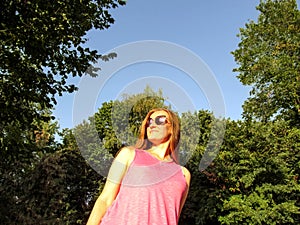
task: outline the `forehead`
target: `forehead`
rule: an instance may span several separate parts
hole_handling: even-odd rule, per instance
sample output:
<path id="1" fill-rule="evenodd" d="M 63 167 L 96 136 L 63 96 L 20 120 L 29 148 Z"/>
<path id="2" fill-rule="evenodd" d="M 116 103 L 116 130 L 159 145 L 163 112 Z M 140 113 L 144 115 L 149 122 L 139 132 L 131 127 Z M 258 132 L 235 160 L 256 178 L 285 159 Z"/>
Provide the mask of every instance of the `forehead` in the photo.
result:
<path id="1" fill-rule="evenodd" d="M 154 118 L 158 116 L 166 116 L 168 118 L 169 117 L 167 112 L 162 110 L 161 111 L 157 111 L 153 112 L 150 116 L 150 118 Z"/>

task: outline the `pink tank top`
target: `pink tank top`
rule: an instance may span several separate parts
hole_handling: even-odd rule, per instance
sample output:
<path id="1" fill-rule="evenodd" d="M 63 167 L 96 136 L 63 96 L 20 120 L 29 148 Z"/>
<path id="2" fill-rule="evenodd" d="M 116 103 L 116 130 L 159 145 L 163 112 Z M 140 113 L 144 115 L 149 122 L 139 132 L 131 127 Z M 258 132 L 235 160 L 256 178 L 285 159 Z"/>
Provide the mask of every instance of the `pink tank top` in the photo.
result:
<path id="1" fill-rule="evenodd" d="M 174 162 L 169 162 L 161 161 L 154 157 L 145 150 L 135 150 L 135 157 L 122 181 L 119 192 L 114 202 L 108 209 L 105 215 L 102 219 L 101 225 L 174 225 L 178 224 L 181 199 L 187 187 L 186 181 L 182 172 L 182 167 Z"/>

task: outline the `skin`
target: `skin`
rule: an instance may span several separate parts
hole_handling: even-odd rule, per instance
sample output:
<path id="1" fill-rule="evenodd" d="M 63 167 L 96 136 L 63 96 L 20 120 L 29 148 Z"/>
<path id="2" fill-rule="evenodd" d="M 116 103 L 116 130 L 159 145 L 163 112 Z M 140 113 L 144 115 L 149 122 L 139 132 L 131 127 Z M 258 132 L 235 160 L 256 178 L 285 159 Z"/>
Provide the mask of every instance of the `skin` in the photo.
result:
<path id="1" fill-rule="evenodd" d="M 122 148 L 112 164 L 107 180 L 103 189 L 100 195 L 96 201 L 94 207 L 88 220 L 87 225 L 99 225 L 108 208 L 109 208 L 115 199 L 118 194 L 122 180 L 135 156 L 135 152 L 133 147 L 126 147 Z M 171 130 L 170 124 L 158 125 L 154 123 L 147 127 L 147 136 L 149 140 L 152 144 L 152 147 L 147 151 L 152 155 L 160 160 L 171 160 L 170 156 L 165 156 L 166 151 L 169 144 L 169 138 Z M 187 198 L 190 183 L 191 176 L 189 171 L 184 167 L 182 167 L 182 171 L 187 183 L 187 187 L 182 199 L 180 209 L 180 213 Z M 165 115 L 168 119 L 168 113 L 164 111 L 157 111 L 152 113 L 150 117 L 154 118 L 159 115 Z"/>

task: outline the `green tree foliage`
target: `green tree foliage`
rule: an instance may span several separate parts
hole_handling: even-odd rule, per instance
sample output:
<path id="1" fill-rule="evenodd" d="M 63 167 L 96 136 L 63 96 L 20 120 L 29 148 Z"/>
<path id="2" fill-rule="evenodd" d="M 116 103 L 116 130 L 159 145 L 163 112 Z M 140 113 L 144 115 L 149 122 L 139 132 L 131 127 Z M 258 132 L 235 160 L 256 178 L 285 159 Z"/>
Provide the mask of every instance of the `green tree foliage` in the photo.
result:
<path id="1" fill-rule="evenodd" d="M 1 214 L 0 218 L 1 224 L 85 224 L 92 206 L 91 202 L 102 187 L 104 178 L 94 171 L 86 162 L 78 148 L 77 143 L 72 130 L 66 129 L 62 132 L 63 138 L 63 143 L 56 147 L 56 151 L 50 153 L 42 154 L 37 158 L 30 168 L 24 171 L 22 175 L 16 174 L 9 180 L 7 177 L 13 172 L 1 178 L 6 180 L 5 186 L 1 186 L 2 195 L 1 196 Z"/>
<path id="2" fill-rule="evenodd" d="M 91 29 L 105 29 L 115 21 L 107 11 L 118 6 L 118 1 L 85 1 L 79 0 L 70 2 L 65 0 L 52 2 L 32 1 L 11 1 L 5 0 L 1 2 L 0 21 L 0 96 L 0 143 L 1 155 L 9 152 L 10 158 L 2 157 L 6 159 L 28 159 L 27 153 L 30 154 L 30 140 L 25 140 L 24 131 L 32 132 L 37 129 L 36 121 L 49 121 L 51 114 L 45 114 L 44 110 L 52 110 L 55 103 L 55 95 L 61 95 L 65 92 L 72 92 L 76 89 L 74 85 L 66 83 L 68 76 L 80 76 L 86 73 L 93 75 L 93 69 L 88 69 L 90 64 L 98 59 L 108 59 L 114 55 L 102 56 L 96 52 L 83 47 L 87 40 L 84 36 Z"/>
<path id="3" fill-rule="evenodd" d="M 217 168 L 217 175 L 223 184 L 224 190 L 222 193 L 223 206 L 222 204 L 222 216 L 218 217 L 221 224 L 300 224 L 300 186 L 299 181 L 300 163 L 300 130 L 296 128 L 291 129 L 287 123 L 282 121 L 277 121 L 266 124 L 257 122 L 250 125 L 244 122 L 232 122 L 229 129 L 226 130 L 225 143 L 216 161 Z"/>
<path id="4" fill-rule="evenodd" d="M 103 105 L 94 116 L 94 120 L 96 129 L 106 149 L 108 149 L 110 153 L 114 155 L 119 150 L 121 146 L 126 145 L 134 145 L 138 134 L 141 123 L 144 118 L 150 109 L 156 108 L 167 107 L 165 104 L 165 99 L 162 95 L 161 91 L 156 92 L 147 86 L 143 93 L 136 94 L 132 95 L 124 95 L 122 100 L 117 100 L 113 102 L 105 103 Z"/>
<path id="5" fill-rule="evenodd" d="M 70 150 L 66 148 L 51 154 L 46 154 L 35 167 L 28 177 L 24 179 L 25 194 L 19 199 L 20 210 L 17 214 L 15 213 L 14 223 L 19 224 L 85 224 L 88 216 L 87 213 L 91 207 L 90 202 L 94 197 L 94 193 L 99 189 L 99 182 L 103 178 L 93 170 L 85 161 L 78 150 Z"/>
<path id="6" fill-rule="evenodd" d="M 93 28 L 98 29 L 107 29 L 114 21 L 107 9 L 118 7 L 118 2 L 113 0 L 103 1 L 80 0 L 72 1 L 63 0 L 55 1 L 27 1 L 19 0 L 13 1 L 5 0 L 1 1 L 0 26 L 0 64 L 1 84 L 0 82 L 1 98 L 0 104 L 1 110 L 1 128 L 16 121 L 20 121 L 21 125 L 24 127 L 30 126 L 34 118 L 40 118 L 40 114 L 31 104 L 38 103 L 43 109 L 52 107 L 55 102 L 55 94 L 62 95 L 63 92 L 73 92 L 76 86 L 67 84 L 67 80 L 68 76 L 80 76 L 86 73 L 93 75 L 93 69 L 88 70 L 90 63 L 102 58 L 107 59 L 114 55 L 104 56 L 100 56 L 97 52 L 84 47 L 87 40 L 85 37 L 87 31 Z"/>
<path id="7" fill-rule="evenodd" d="M 111 130 L 111 127 L 106 125 L 105 126 L 107 130 L 104 135 L 100 136 L 96 129 L 94 119 L 94 115 L 87 120 L 89 121 L 84 121 L 72 129 L 74 136 L 78 149 L 81 153 L 81 154 L 87 161 L 92 168 L 97 172 L 105 176 L 108 172 L 108 170 L 113 158 L 110 153 L 106 148 L 107 144 L 115 141 L 115 139 L 110 139 L 111 136 L 108 130 Z M 108 103 L 104 103 L 102 108 L 104 112 L 106 107 L 112 103 L 110 102 Z M 106 134 L 109 135 L 106 138 Z M 107 140 L 107 143 L 104 142 Z"/>
<path id="8" fill-rule="evenodd" d="M 252 86 L 250 96 L 243 105 L 245 122 L 232 122 L 226 130 L 225 142 L 215 164 L 219 180 L 223 182 L 224 190 L 222 194 L 222 212 L 219 220 L 221 224 L 299 224 L 300 216 L 299 153 L 300 97 L 299 56 L 300 44 L 300 14 L 295 0 L 266 0 L 260 2 L 257 8 L 260 12 L 257 23 L 250 21 L 240 32 L 241 41 L 237 50 L 232 53 L 240 66 L 233 71 L 239 72 L 238 77 L 243 84 Z"/>
<path id="9" fill-rule="evenodd" d="M 252 88 L 249 99 L 243 104 L 245 118 L 253 118 L 262 121 L 268 121 L 277 117 L 289 120 L 292 125 L 300 126 L 300 65 L 299 61 L 300 49 L 300 13 L 297 7 L 296 0 L 265 0 L 260 2 L 257 8 L 260 12 L 257 22 L 252 21 L 247 24 L 245 28 L 240 29 L 240 35 L 241 41 L 238 49 L 233 52 L 236 62 L 240 65 L 234 71 L 238 72 L 238 79 L 245 85 L 251 85 Z"/>
<path id="10" fill-rule="evenodd" d="M 35 130 L 26 129 L 21 131 L 20 126 L 7 126 L 6 132 L 7 132 L 6 137 L 1 140 L 4 147 L 1 150 L 1 155 L 0 174 L 1 174 L 0 185 L 1 201 L 0 206 L 0 224 L 13 224 L 17 214 L 19 213 L 19 207 L 21 203 L 20 198 L 26 193 L 24 179 L 27 177 L 34 167 L 35 163 L 40 161 L 44 154 L 53 152 L 58 148 L 54 140 L 54 135 L 58 129 L 57 122 L 48 121 L 48 122 L 36 120 L 34 123 Z"/>
<path id="11" fill-rule="evenodd" d="M 258 122 L 249 124 L 248 122 L 227 120 L 224 140 L 218 155 L 210 165 L 203 171 L 199 171 L 199 163 L 204 154 L 205 149 L 210 136 L 212 120 L 211 114 L 199 111 L 201 133 L 198 146 L 189 159 L 186 165 L 191 172 L 192 176 L 190 191 L 186 204 L 184 208 L 180 224 L 292 224 L 299 224 L 300 214 L 300 186 L 299 181 L 300 163 L 300 143 L 299 139 L 300 131 L 298 128 L 290 128 L 288 123 L 281 121 L 265 123 Z"/>
<path id="12" fill-rule="evenodd" d="M 223 143 L 213 162 L 203 171 L 199 171 L 199 163 L 209 147 L 217 143 L 210 137 L 215 135 L 212 128 L 216 118 L 209 112 L 201 110 L 193 113 L 189 112 L 180 114 L 182 136 L 180 154 L 192 175 L 190 192 L 181 216 L 179 224 L 200 224 L 296 224 L 300 222 L 300 187 L 299 183 L 300 161 L 300 130 L 296 128 L 291 128 L 289 124 L 281 120 L 265 123 L 259 122 L 237 121 L 225 120 L 226 128 Z M 64 139 L 59 151 L 44 155 L 23 181 L 25 189 L 18 199 L 18 211 L 12 209 L 11 220 L 17 218 L 18 223 L 37 224 L 84 224 L 98 195 L 102 188 L 105 180 L 104 170 L 110 167 L 110 160 L 123 144 L 130 144 L 121 141 L 114 124 L 114 118 L 120 118 L 120 127 L 132 134 L 134 124 L 139 126 L 140 122 L 129 123 L 133 111 L 143 118 L 147 112 L 141 106 L 146 106 L 150 108 L 163 107 L 162 96 L 150 96 L 143 93 L 125 97 L 122 101 L 112 101 L 104 103 L 94 115 L 71 130 L 67 130 L 63 132 Z M 196 139 L 190 137 L 195 135 Z"/>
<path id="13" fill-rule="evenodd" d="M 230 128 L 226 130 L 225 143 L 216 163 L 219 178 L 224 182 L 225 190 L 222 194 L 222 213 L 219 218 L 220 224 L 299 224 L 300 216 L 299 153 L 300 97 L 299 56 L 300 44 L 300 13 L 294 0 L 266 0 L 260 2 L 257 8 L 260 12 L 257 23 L 251 21 L 240 32 L 241 41 L 237 50 L 232 53 L 240 66 L 234 71 L 239 72 L 238 77 L 243 84 L 252 86 L 250 96 L 244 104 L 244 115 L 246 119 L 255 119 L 245 122 L 231 123 Z"/>
<path id="14" fill-rule="evenodd" d="M 181 115 L 181 120 L 182 132 L 184 133 L 188 132 L 191 135 L 183 135 L 183 139 L 187 136 L 187 140 L 182 140 L 181 148 L 189 150 L 191 155 L 187 158 L 185 167 L 186 166 L 191 173 L 191 182 L 189 194 L 180 219 L 180 224 L 184 225 L 187 224 L 217 224 L 217 204 L 221 204 L 216 193 L 218 189 L 214 182 L 214 178 L 206 171 L 202 172 L 199 169 L 199 165 L 205 151 L 210 138 L 211 127 L 213 120 L 213 115 L 209 112 L 200 110 L 200 111 L 192 114 L 188 112 Z M 197 138 L 196 146 L 189 144 L 195 141 L 193 137 L 191 141 L 189 139 L 195 135 Z"/>
<path id="15" fill-rule="evenodd" d="M 116 56 L 114 54 L 102 55 L 85 47 L 87 40 L 85 36 L 90 29 L 107 29 L 114 21 L 110 14 L 109 10 L 123 4 L 123 1 L 80 0 L 70 1 L 65 0 L 53 1 L 28 1 L 18 0 L 14 1 L 4 0 L 0 4 L 0 77 L 0 147 L 1 161 L 0 172 L 1 176 L 0 183 L 0 194 L 1 198 L 0 211 L 0 224 L 13 224 L 18 213 L 19 205 L 24 202 L 19 199 L 25 194 L 24 190 L 28 190 L 24 181 L 35 168 L 35 163 L 39 164 L 43 154 L 52 153 L 57 150 L 57 146 L 53 141 L 57 125 L 52 122 L 51 110 L 56 102 L 55 97 L 64 93 L 76 90 L 75 86 L 67 83 L 67 77 L 72 76 L 81 76 L 85 73 L 93 76 L 98 68 L 88 67 L 97 59 L 107 60 Z"/>
<path id="16" fill-rule="evenodd" d="M 124 95 L 123 99 L 114 101 L 104 102 L 97 112 L 86 121 L 84 121 L 73 129 L 74 134 L 77 144 L 82 155 L 88 162 L 94 170 L 103 175 L 107 174 L 109 168 L 113 158 L 122 146 L 130 145 L 134 145 L 137 138 L 139 128 L 142 120 L 150 109 L 164 106 L 164 100 L 161 91 L 157 93 L 147 86 L 143 93 L 129 96 L 130 95 Z"/>

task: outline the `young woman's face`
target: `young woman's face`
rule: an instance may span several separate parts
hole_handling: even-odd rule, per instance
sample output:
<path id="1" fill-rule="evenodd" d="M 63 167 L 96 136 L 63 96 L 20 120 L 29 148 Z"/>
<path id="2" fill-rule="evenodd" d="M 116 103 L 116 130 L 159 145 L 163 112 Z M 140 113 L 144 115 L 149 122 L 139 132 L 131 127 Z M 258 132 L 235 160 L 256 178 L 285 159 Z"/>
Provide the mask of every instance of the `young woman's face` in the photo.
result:
<path id="1" fill-rule="evenodd" d="M 168 141 L 171 133 L 171 126 L 169 116 L 167 112 L 163 111 L 156 111 L 151 114 L 148 120 L 147 127 L 147 137 L 150 142 L 154 145 L 157 145 L 162 143 Z"/>

